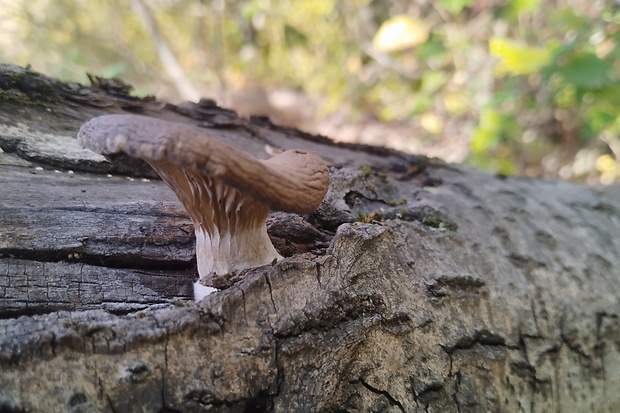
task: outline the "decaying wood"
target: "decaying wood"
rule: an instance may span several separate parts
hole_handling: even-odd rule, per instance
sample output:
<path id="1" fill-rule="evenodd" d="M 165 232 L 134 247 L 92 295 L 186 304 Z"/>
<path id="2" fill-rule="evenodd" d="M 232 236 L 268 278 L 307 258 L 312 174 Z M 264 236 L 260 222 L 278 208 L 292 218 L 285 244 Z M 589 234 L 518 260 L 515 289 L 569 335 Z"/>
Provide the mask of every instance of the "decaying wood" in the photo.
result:
<path id="1" fill-rule="evenodd" d="M 263 120 L 243 120 L 209 102 L 179 107 L 129 97 L 123 85 L 101 81 L 88 88 L 62 84 L 23 69 L 5 66 L 0 68 L 0 257 L 0 412 L 196 412 L 201 411 L 362 412 L 615 412 L 620 408 L 620 186 L 589 188 L 563 182 L 495 177 L 464 168 L 378 149 L 334 145 L 327 140 L 274 126 Z M 286 260 L 240 274 L 233 284 L 195 304 L 189 296 L 196 275 L 191 222 L 170 190 L 141 163 L 109 162 L 77 147 L 74 138 L 80 124 L 95 115 L 127 111 L 200 125 L 221 139 L 263 158 L 268 156 L 265 147 L 314 149 L 330 163 L 332 184 L 320 211 L 307 217 L 276 213 L 269 220 L 270 235 Z"/>

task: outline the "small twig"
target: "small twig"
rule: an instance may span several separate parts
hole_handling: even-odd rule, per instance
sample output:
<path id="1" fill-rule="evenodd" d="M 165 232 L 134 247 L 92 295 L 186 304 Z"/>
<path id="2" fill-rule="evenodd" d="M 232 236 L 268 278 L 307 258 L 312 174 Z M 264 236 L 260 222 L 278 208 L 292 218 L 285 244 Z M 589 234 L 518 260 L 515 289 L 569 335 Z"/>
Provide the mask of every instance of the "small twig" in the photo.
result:
<path id="1" fill-rule="evenodd" d="M 165 40 L 161 34 L 156 22 L 148 8 L 142 0 L 132 0 L 131 4 L 134 11 L 137 14 L 147 30 L 155 46 L 156 50 L 163 65 L 170 77 L 173 83 L 183 99 L 194 101 L 199 101 L 200 94 L 190 81 Z"/>

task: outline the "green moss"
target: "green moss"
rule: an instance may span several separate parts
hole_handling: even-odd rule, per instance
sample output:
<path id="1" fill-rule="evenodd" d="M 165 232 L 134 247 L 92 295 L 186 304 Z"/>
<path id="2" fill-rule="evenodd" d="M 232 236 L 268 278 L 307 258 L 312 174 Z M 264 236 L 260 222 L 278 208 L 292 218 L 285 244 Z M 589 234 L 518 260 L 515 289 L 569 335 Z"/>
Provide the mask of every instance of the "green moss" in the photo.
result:
<path id="1" fill-rule="evenodd" d="M 405 198 L 404 198 L 399 201 L 397 200 L 392 200 L 388 201 L 388 205 L 393 206 L 403 205 L 407 202 Z"/>
<path id="2" fill-rule="evenodd" d="M 365 165 L 360 165 L 358 169 L 362 172 L 363 172 L 364 176 L 367 177 L 373 172 L 372 168 L 369 167 Z"/>
<path id="3" fill-rule="evenodd" d="M 457 229 L 457 225 L 454 223 L 446 221 L 444 221 L 442 222 L 443 228 L 444 228 L 451 231 L 455 231 Z"/>
<path id="4" fill-rule="evenodd" d="M 434 217 L 425 217 L 422 222 L 424 225 L 435 228 L 439 228 L 441 223 L 442 222 L 438 219 Z"/>
<path id="5" fill-rule="evenodd" d="M 0 90 L 0 99 L 16 101 L 21 104 L 25 104 L 46 106 L 45 103 L 54 102 L 58 100 L 59 89 L 64 85 L 60 82 L 54 81 L 43 76 L 33 71 L 29 65 L 23 70 L 11 71 L 4 74 L 11 80 L 4 90 Z"/>
<path id="6" fill-rule="evenodd" d="M 366 214 L 365 214 L 360 211 L 358 211 L 357 217 L 356 221 L 359 222 L 366 223 L 370 223 L 374 221 L 380 222 L 384 220 L 384 217 L 382 213 L 378 212 L 373 212 Z"/>
<path id="7" fill-rule="evenodd" d="M 454 223 L 446 221 L 442 221 L 442 220 L 436 217 L 425 217 L 422 222 L 425 225 L 430 227 L 439 229 L 456 230 L 457 226 Z"/>
<path id="8" fill-rule="evenodd" d="M 357 168 L 364 174 L 365 179 L 373 175 L 377 176 L 382 182 L 386 182 L 387 180 L 387 176 L 384 172 L 378 171 L 373 170 L 370 166 L 362 165 Z"/>
<path id="9" fill-rule="evenodd" d="M 39 107 L 50 108 L 50 105 L 38 100 L 34 100 L 30 98 L 24 94 L 19 92 L 13 92 L 5 90 L 0 89 L 0 100 L 9 101 L 14 102 L 20 105 L 37 106 Z"/>

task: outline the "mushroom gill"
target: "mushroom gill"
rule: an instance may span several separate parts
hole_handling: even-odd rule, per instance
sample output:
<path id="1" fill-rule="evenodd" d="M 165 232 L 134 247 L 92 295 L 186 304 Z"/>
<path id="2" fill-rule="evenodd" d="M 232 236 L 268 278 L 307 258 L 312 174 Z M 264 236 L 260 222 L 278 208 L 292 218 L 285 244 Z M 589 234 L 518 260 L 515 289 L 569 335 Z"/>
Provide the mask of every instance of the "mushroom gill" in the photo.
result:
<path id="1" fill-rule="evenodd" d="M 208 283 L 214 275 L 223 275 L 254 267 L 265 265 L 282 258 L 274 248 L 267 234 L 266 220 L 270 210 L 267 206 L 221 181 L 201 174 L 192 168 L 182 168 L 167 161 L 148 162 L 176 194 L 190 216 L 195 228 L 198 271 L 203 283 Z"/>

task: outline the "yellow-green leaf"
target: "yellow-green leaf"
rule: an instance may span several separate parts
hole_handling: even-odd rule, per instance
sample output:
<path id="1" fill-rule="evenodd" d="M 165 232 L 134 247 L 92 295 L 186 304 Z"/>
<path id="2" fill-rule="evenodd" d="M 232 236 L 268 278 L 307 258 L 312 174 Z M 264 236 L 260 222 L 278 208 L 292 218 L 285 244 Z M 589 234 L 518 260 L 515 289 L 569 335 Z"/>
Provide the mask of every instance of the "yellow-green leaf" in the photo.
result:
<path id="1" fill-rule="evenodd" d="M 518 17 L 523 14 L 533 12 L 540 9 L 540 5 L 541 1 L 539 0 L 512 0 L 510 3 L 510 8 L 514 17 Z"/>
<path id="2" fill-rule="evenodd" d="M 412 18 L 405 15 L 398 15 L 389 19 L 383 23 L 375 35 L 373 41 L 373 45 L 376 50 L 382 52 L 391 52 L 403 50 L 423 43 L 428 40 L 430 33 L 430 24 L 424 21 Z"/>
<path id="3" fill-rule="evenodd" d="M 475 154 L 484 154 L 484 153 L 497 145 L 499 141 L 499 136 L 501 132 L 502 118 L 501 114 L 495 110 L 488 108 L 481 112 L 480 119 L 478 127 L 474 131 L 470 144 L 471 151 Z"/>
<path id="4" fill-rule="evenodd" d="M 537 48 L 528 46 L 511 40 L 500 38 L 492 38 L 489 43 L 490 53 L 500 60 L 495 72 L 499 76 L 503 76 L 507 74 L 521 75 L 535 73 L 541 68 L 549 63 L 551 59 L 551 51 L 545 48 Z"/>
<path id="5" fill-rule="evenodd" d="M 447 111 L 452 115 L 459 115 L 466 112 L 471 106 L 471 101 L 466 97 L 464 93 L 460 92 L 450 92 L 444 96 L 444 105 Z"/>
<path id="6" fill-rule="evenodd" d="M 444 131 L 444 124 L 442 118 L 435 114 L 431 112 L 427 112 L 427 113 L 420 115 L 420 123 L 423 128 L 428 132 L 432 134 L 438 135 Z"/>
<path id="7" fill-rule="evenodd" d="M 440 0 L 440 2 L 448 11 L 454 15 L 456 15 L 462 11 L 465 7 L 469 7 L 473 5 L 474 1 L 472 0 Z"/>

